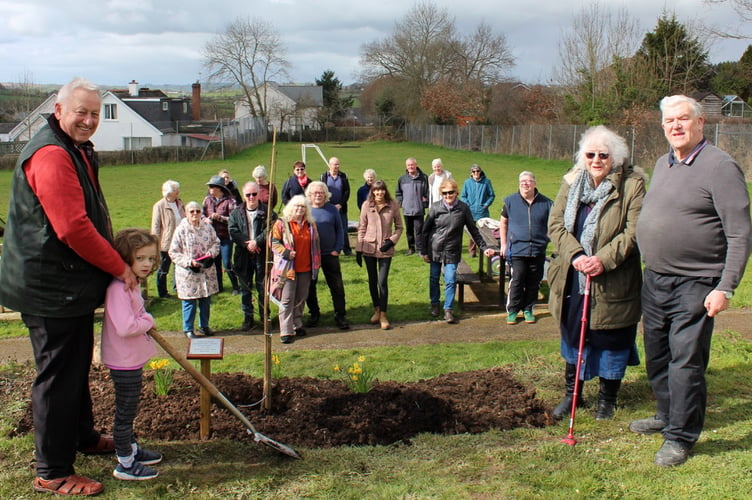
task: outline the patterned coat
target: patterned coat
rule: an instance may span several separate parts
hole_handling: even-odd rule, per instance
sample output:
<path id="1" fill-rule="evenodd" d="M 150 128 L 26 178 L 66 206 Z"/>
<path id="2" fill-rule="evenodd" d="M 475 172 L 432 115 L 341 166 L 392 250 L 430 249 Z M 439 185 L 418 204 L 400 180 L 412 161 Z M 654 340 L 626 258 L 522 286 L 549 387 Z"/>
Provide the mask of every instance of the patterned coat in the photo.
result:
<path id="1" fill-rule="evenodd" d="M 195 272 L 189 268 L 191 261 L 198 257 L 209 254 L 216 259 L 220 252 L 219 240 L 211 225 L 202 219 L 197 229 L 192 225 L 186 217 L 180 223 L 174 233 L 169 251 L 170 257 L 175 265 L 175 275 L 177 294 L 180 299 L 186 300 L 202 298 L 218 293 L 218 284 L 215 266 L 212 265 Z"/>

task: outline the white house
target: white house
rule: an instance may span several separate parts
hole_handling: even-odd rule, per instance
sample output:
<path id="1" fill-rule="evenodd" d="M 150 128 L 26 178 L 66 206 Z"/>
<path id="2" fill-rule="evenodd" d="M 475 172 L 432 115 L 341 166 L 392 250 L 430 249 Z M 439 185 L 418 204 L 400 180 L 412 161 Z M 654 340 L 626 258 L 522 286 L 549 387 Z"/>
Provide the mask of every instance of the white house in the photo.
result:
<path id="1" fill-rule="evenodd" d="M 193 115 L 190 97 L 169 97 L 161 91 L 138 87 L 138 82 L 131 81 L 127 90 L 112 89 L 103 93 L 100 123 L 92 139 L 98 151 L 140 150 L 149 147 L 185 145 L 196 141 L 181 134 L 181 128 L 191 129 Z M 56 94 L 53 93 L 25 119 L 13 128 L 8 135 L 8 141 L 28 141 L 46 122 L 49 115 L 53 113 Z M 194 99 L 201 86 L 194 83 Z"/>
<path id="2" fill-rule="evenodd" d="M 267 122 L 269 129 L 275 127 L 282 132 L 294 132 L 300 130 L 321 128 L 317 119 L 319 111 L 323 105 L 323 87 L 311 85 L 280 85 L 269 82 L 259 89 L 260 100 L 265 103 L 265 107 L 267 111 Z M 240 100 L 235 102 L 235 119 L 241 123 L 243 119 L 251 116 L 250 108 L 246 102 Z"/>

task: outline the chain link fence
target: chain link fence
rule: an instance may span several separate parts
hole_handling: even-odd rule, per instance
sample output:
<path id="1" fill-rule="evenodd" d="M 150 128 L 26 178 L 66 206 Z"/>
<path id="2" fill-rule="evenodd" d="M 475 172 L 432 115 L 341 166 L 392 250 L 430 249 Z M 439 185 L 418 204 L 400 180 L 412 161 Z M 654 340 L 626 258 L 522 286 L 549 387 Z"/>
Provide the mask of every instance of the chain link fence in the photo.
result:
<path id="1" fill-rule="evenodd" d="M 449 148 L 488 153 L 534 157 L 552 160 L 563 160 L 573 162 L 581 135 L 590 127 L 583 125 L 533 125 L 499 126 L 475 125 L 461 126 L 439 125 L 406 125 L 405 136 L 408 141 L 434 145 Z M 752 124 L 739 124 L 720 123 L 706 124 L 704 132 L 708 139 L 736 159 L 748 177 L 752 176 Z M 613 126 L 609 127 L 626 139 L 632 155 L 631 162 L 644 168 L 652 168 L 657 158 L 668 152 L 668 144 L 658 123 L 640 128 Z"/>

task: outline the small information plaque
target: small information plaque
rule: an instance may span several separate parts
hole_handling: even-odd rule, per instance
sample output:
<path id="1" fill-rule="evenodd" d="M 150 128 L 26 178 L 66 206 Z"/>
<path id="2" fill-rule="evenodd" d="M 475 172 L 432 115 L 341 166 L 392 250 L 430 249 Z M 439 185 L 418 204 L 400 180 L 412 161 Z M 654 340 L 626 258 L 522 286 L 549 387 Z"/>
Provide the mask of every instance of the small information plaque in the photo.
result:
<path id="1" fill-rule="evenodd" d="M 191 339 L 188 348 L 187 359 L 223 359 L 223 338 L 199 338 L 197 339 Z"/>

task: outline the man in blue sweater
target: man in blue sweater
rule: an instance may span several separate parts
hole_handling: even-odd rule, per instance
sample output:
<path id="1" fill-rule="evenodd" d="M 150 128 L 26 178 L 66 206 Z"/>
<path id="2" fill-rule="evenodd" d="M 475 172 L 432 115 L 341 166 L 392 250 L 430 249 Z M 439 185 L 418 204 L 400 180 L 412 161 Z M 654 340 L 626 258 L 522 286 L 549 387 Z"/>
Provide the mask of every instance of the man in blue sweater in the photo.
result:
<path id="1" fill-rule="evenodd" d="M 507 324 L 512 325 L 517 323 L 518 313 L 523 312 L 525 323 L 536 323 L 533 308 L 537 300 L 540 283 L 543 278 L 547 244 L 549 240 L 547 233 L 548 218 L 552 203 L 550 199 L 539 193 L 536 187 L 536 179 L 532 172 L 524 171 L 519 174 L 519 192 L 505 197 L 500 219 L 500 254 L 511 262 L 511 272 L 507 305 Z"/>
<path id="2" fill-rule="evenodd" d="M 641 435 L 661 432 L 665 441 L 655 457 L 655 464 L 662 466 L 678 466 L 686 461 L 703 428 L 707 396 L 705 373 L 709 360 L 714 317 L 729 307 L 729 301 L 740 282 L 750 253 L 750 202 L 744 175 L 736 161 L 723 151 L 709 143 L 703 134 L 704 121 L 701 104 L 689 97 L 678 95 L 661 100 L 662 126 L 672 149 L 657 161 L 637 224 L 637 241 L 645 263 L 642 293 L 643 324 L 647 375 L 656 398 L 655 416 L 633 421 L 628 428 Z"/>
<path id="3" fill-rule="evenodd" d="M 333 305 L 335 322 L 340 329 L 345 330 L 351 328 L 346 318 L 346 307 L 345 294 L 339 257 L 344 245 L 345 231 L 342 224 L 342 219 L 338 210 L 329 200 L 331 195 L 325 183 L 320 181 L 312 181 L 306 189 L 306 196 L 312 205 L 312 213 L 318 229 L 321 254 L 321 267 L 331 294 Z M 309 320 L 306 326 L 311 327 L 317 326 L 320 316 L 320 311 L 316 289 L 317 279 L 311 283 L 306 303 L 309 310 Z"/>

